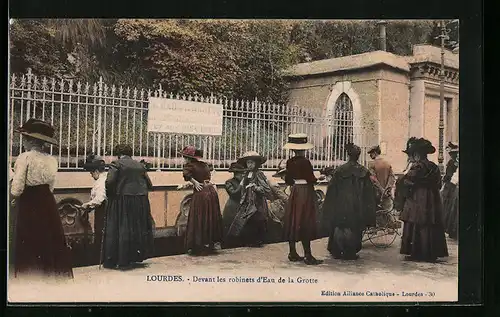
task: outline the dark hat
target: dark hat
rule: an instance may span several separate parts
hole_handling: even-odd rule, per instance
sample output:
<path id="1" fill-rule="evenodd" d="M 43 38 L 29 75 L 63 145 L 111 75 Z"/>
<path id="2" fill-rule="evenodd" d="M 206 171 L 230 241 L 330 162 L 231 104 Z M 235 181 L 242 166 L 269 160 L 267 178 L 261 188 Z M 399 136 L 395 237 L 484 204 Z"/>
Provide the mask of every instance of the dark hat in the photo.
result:
<path id="1" fill-rule="evenodd" d="M 248 160 L 252 160 L 255 161 L 257 166 L 259 166 L 266 162 L 268 160 L 267 159 L 255 151 L 248 151 L 242 155 L 242 157 L 237 160 L 237 163 L 246 167 L 246 163 Z"/>
<path id="2" fill-rule="evenodd" d="M 349 157 L 350 156 L 359 156 L 361 153 L 361 148 L 356 145 L 352 143 L 348 143 L 345 145 L 345 149 Z"/>
<path id="3" fill-rule="evenodd" d="M 410 137 L 407 142 L 406 149 L 401 151 L 407 154 L 409 154 L 413 153 L 414 148 L 414 144 L 417 140 L 417 138 L 415 137 Z"/>
<path id="4" fill-rule="evenodd" d="M 230 166 L 228 171 L 234 173 L 241 173 L 246 171 L 245 167 L 243 165 L 236 163 L 238 162 L 232 162 Z"/>
<path id="5" fill-rule="evenodd" d="M 450 141 L 446 147 L 447 152 L 451 153 L 455 152 L 459 152 L 459 145 L 457 144 L 455 144 L 451 142 Z"/>
<path id="6" fill-rule="evenodd" d="M 430 141 L 424 138 L 420 138 L 418 139 L 413 137 L 408 140 L 407 144 L 407 148 L 404 152 L 408 154 L 416 153 L 425 154 L 431 154 L 435 153 L 436 149 L 435 148 Z"/>
<path id="7" fill-rule="evenodd" d="M 177 152 L 184 157 L 190 158 L 201 161 L 202 160 L 203 160 L 202 156 L 202 151 L 197 149 L 193 146 L 190 145 L 185 147 L 184 148 L 181 152 Z"/>
<path id="8" fill-rule="evenodd" d="M 84 169 L 91 172 L 97 170 L 106 166 L 105 161 L 100 157 L 93 154 L 90 154 L 87 158 L 83 166 Z"/>
<path id="9" fill-rule="evenodd" d="M 435 148 L 430 141 L 424 138 L 419 138 L 416 143 L 416 147 L 415 151 L 422 154 L 432 154 L 436 152 L 436 150 Z"/>
<path id="10" fill-rule="evenodd" d="M 20 127 L 15 129 L 14 131 L 23 135 L 31 137 L 45 142 L 54 145 L 58 145 L 57 141 L 54 137 L 54 133 L 55 131 L 52 125 L 47 122 L 37 119 L 32 118 L 27 121 Z"/>
<path id="11" fill-rule="evenodd" d="M 286 143 L 283 147 L 283 149 L 300 150 L 309 150 L 313 148 L 314 148 L 314 144 L 308 143 L 308 138 L 307 134 L 300 133 L 298 134 L 290 134 L 288 137 L 288 143 Z"/>
<path id="12" fill-rule="evenodd" d="M 381 154 L 381 150 L 379 145 L 375 146 L 374 146 L 369 149 L 367 153 L 370 154 L 372 153 Z"/>

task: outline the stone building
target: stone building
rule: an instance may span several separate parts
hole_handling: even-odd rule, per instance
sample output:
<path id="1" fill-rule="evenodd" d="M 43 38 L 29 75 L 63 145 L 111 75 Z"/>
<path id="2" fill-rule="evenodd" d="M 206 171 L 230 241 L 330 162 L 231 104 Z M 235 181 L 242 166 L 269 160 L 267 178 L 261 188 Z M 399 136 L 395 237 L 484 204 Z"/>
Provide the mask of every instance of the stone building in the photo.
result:
<path id="1" fill-rule="evenodd" d="M 337 120 L 337 112 L 342 109 L 350 111 L 352 116 L 348 123 L 353 127 L 354 142 L 366 148 L 377 144 L 381 145 L 382 151 L 391 161 L 396 172 L 402 171 L 406 165 L 406 155 L 401 151 L 405 148 L 407 139 L 412 136 L 429 138 L 438 150 L 440 95 L 440 78 L 441 48 L 428 45 L 415 45 L 412 56 L 400 56 L 384 51 L 375 51 L 362 54 L 298 64 L 291 68 L 287 75 L 291 85 L 289 100 L 290 105 L 306 106 L 322 111 L 327 117 L 333 115 L 332 120 Z M 459 66 L 459 55 L 446 50 L 445 55 L 445 78 L 444 145 L 449 141 L 458 142 Z M 310 137 L 318 145 L 328 132 L 324 131 L 323 135 Z M 438 151 L 430 157 L 433 161 L 437 162 Z"/>

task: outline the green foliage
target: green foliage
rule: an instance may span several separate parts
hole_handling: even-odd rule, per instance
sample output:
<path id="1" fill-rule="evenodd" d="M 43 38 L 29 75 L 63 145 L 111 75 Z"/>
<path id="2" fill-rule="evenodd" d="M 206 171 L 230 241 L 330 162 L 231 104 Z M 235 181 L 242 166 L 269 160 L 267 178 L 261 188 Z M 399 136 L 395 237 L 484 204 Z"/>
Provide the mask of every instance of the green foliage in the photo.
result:
<path id="1" fill-rule="evenodd" d="M 378 29 L 375 21 L 279 20 L 194 20 L 124 19 L 112 20 L 90 19 L 53 19 L 49 20 L 16 20 L 10 29 L 11 51 L 11 72 L 24 73 L 29 66 L 35 74 L 53 77 L 75 77 L 82 80 L 96 81 L 102 76 L 106 83 L 142 88 L 157 88 L 160 83 L 163 90 L 180 95 L 197 94 L 206 96 L 211 95 L 247 100 L 257 99 L 267 102 L 282 102 L 286 101 L 287 83 L 283 77 L 284 70 L 296 63 L 363 53 L 378 49 Z M 410 55 L 414 44 L 427 43 L 440 44 L 434 39 L 440 33 L 436 22 L 427 20 L 392 21 L 387 24 L 387 50 L 396 54 Z M 450 32 L 450 37 L 458 39 L 458 30 Z M 454 44 L 449 40 L 447 46 Z"/>

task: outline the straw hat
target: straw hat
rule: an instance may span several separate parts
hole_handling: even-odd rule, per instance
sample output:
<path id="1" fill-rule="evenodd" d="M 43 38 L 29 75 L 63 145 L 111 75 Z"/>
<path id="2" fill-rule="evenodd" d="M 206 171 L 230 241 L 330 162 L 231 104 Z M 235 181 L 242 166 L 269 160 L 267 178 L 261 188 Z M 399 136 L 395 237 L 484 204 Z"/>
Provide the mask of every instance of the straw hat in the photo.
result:
<path id="1" fill-rule="evenodd" d="M 255 161 L 257 166 L 259 166 L 266 162 L 268 160 L 267 159 L 255 151 L 249 151 L 245 153 L 244 153 L 241 158 L 238 159 L 237 162 L 239 164 L 246 167 L 246 163 L 248 160 L 252 160 Z"/>
<path id="2" fill-rule="evenodd" d="M 54 133 L 55 131 L 52 125 L 44 121 L 37 119 L 31 118 L 20 127 L 15 129 L 14 131 L 23 135 L 31 137 L 45 142 L 54 145 L 58 145 L 57 141 L 54 137 Z"/>
<path id="3" fill-rule="evenodd" d="M 189 145 L 190 146 L 186 146 L 181 152 L 177 152 L 184 157 L 190 158 L 201 161 L 203 160 L 202 156 L 202 151 L 197 149 L 193 146 Z"/>
<path id="4" fill-rule="evenodd" d="M 313 148 L 314 148 L 314 144 L 308 143 L 308 138 L 307 134 L 300 133 L 298 134 L 292 134 L 288 136 L 288 143 L 286 143 L 283 147 L 283 149 L 298 150 L 309 150 Z"/>

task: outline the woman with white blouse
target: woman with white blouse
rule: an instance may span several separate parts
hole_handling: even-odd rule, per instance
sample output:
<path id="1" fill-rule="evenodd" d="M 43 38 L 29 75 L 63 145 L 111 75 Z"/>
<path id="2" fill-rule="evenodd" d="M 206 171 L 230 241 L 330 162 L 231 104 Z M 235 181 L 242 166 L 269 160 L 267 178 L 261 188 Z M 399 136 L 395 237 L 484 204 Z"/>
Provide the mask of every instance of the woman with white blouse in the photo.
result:
<path id="1" fill-rule="evenodd" d="M 94 211 L 94 223 L 95 243 L 102 243 L 105 213 L 106 199 L 107 199 L 106 192 L 106 184 L 105 186 L 106 178 L 105 168 L 106 166 L 105 161 L 101 158 L 92 154 L 87 157 L 86 163 L 83 166 L 86 171 L 90 172 L 90 173 L 95 182 L 90 194 L 90 200 L 82 205 L 82 209 L 89 211 Z"/>
<path id="2" fill-rule="evenodd" d="M 14 260 L 15 278 L 25 274 L 72 278 L 73 274 L 69 250 L 66 244 L 64 233 L 53 192 L 55 180 L 58 169 L 58 162 L 54 157 L 44 152 L 44 147 L 47 143 L 57 145 L 57 141 L 53 138 L 54 128 L 49 124 L 43 121 L 35 119 L 29 119 L 24 125 L 14 131 L 23 135 L 23 144 L 26 151 L 17 157 L 14 168 L 14 174 L 11 186 L 11 193 L 13 197 L 12 204 L 18 207 L 15 233 Z"/>

